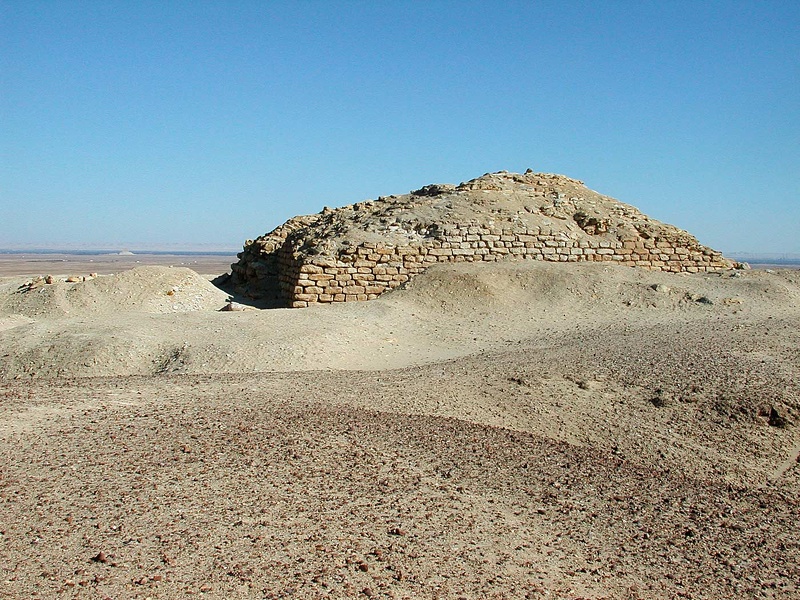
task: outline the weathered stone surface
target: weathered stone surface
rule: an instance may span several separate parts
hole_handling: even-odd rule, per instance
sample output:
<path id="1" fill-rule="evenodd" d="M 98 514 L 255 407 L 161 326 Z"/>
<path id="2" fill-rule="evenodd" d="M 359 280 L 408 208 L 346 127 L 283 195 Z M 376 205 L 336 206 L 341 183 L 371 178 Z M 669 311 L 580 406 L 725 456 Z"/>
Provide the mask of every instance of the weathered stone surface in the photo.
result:
<path id="1" fill-rule="evenodd" d="M 702 272 L 739 267 L 716 251 L 700 244 L 694 235 L 652 219 L 630 206 L 586 188 L 582 182 L 559 175 L 528 172 L 522 175 L 503 171 L 485 175 L 457 186 L 446 184 L 429 185 L 405 195 L 384 197 L 336 209 L 326 209 L 315 215 L 297 216 L 266 235 L 247 241 L 237 263 L 232 265 L 232 280 L 240 292 L 257 298 L 276 293 L 284 306 L 303 307 L 319 302 L 361 301 L 375 298 L 438 262 L 517 260 L 542 260 L 558 262 L 607 261 L 615 264 L 675 272 Z"/>

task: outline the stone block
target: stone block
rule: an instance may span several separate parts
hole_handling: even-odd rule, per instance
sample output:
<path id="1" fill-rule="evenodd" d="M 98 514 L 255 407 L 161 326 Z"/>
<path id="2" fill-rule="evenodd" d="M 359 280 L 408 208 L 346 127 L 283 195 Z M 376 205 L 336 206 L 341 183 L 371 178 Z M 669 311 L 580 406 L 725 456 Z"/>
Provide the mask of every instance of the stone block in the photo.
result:
<path id="1" fill-rule="evenodd" d="M 323 273 L 324 271 L 323 267 L 317 265 L 305 264 L 300 266 L 300 273 L 305 273 L 314 274 Z"/>

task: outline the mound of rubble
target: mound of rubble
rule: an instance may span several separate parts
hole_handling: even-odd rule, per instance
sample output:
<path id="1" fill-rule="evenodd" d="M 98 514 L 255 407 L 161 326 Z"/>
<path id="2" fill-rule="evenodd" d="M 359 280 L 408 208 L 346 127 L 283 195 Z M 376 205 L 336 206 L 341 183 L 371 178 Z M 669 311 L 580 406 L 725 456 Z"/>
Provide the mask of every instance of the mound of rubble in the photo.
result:
<path id="1" fill-rule="evenodd" d="M 238 292 L 254 298 L 266 298 L 282 306 L 305 307 L 311 304 L 370 300 L 400 285 L 437 262 L 490 261 L 522 259 L 560 262 L 599 261 L 673 272 L 713 271 L 741 266 L 702 244 L 690 233 L 647 217 L 634 207 L 586 188 L 583 182 L 560 175 L 528 172 L 524 174 L 502 172 L 487 174 L 457 186 L 448 184 L 429 185 L 408 194 L 384 197 L 292 219 L 254 241 L 248 240 L 232 269 L 232 280 Z"/>

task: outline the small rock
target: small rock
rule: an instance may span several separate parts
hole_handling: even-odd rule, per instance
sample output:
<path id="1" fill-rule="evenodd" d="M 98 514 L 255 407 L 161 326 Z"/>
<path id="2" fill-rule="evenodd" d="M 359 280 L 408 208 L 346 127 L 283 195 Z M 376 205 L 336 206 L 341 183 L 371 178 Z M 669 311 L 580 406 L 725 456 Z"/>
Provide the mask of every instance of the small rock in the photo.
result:
<path id="1" fill-rule="evenodd" d="M 779 428 L 785 428 L 789 425 L 789 421 L 778 412 L 775 407 L 771 407 L 769 415 L 768 424 L 771 426 Z"/>
<path id="2" fill-rule="evenodd" d="M 236 302 L 229 302 L 219 310 L 222 311 L 243 311 L 247 310 L 247 306 Z"/>
<path id="3" fill-rule="evenodd" d="M 48 284 L 52 284 L 55 282 L 55 278 L 51 275 L 47 275 L 45 278 L 45 283 Z"/>

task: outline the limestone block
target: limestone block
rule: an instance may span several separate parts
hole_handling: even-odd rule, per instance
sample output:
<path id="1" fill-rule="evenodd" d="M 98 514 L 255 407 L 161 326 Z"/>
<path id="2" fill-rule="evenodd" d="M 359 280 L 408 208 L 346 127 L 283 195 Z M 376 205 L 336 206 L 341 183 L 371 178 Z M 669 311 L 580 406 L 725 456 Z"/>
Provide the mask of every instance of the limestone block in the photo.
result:
<path id="1" fill-rule="evenodd" d="M 300 273 L 307 273 L 316 274 L 323 273 L 324 271 L 323 267 L 316 265 L 309 264 L 305 264 L 300 267 Z"/>
<path id="2" fill-rule="evenodd" d="M 315 294 L 307 293 L 301 294 L 295 294 L 294 299 L 299 301 L 310 302 L 316 302 L 318 299 L 318 294 L 314 293 Z"/>
<path id="3" fill-rule="evenodd" d="M 352 285 L 344 288 L 344 293 L 347 295 L 353 295 L 362 294 L 366 292 L 364 286 L 358 286 Z"/>

